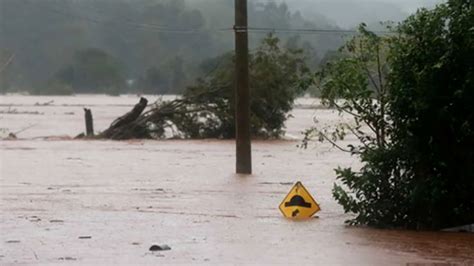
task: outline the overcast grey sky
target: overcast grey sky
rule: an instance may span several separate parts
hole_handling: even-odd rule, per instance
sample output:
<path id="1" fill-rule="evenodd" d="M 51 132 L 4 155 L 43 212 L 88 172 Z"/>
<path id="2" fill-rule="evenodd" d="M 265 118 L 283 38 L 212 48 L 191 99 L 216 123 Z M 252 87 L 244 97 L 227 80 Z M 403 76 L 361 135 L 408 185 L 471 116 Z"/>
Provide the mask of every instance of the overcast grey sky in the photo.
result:
<path id="1" fill-rule="evenodd" d="M 355 28 L 362 22 L 373 25 L 381 21 L 401 21 L 421 7 L 433 7 L 436 3 L 440 3 L 447 0 L 246 0 L 254 3 L 259 2 L 264 3 L 273 2 L 286 2 L 292 11 L 299 11 L 308 19 L 316 22 L 323 17 L 328 21 L 342 28 Z M 206 5 L 214 8 L 210 9 L 217 9 L 216 5 L 222 0 L 185 0 L 192 6 L 199 6 L 202 10 L 207 10 Z M 233 0 L 226 0 L 227 5 L 232 4 Z"/>
<path id="2" fill-rule="evenodd" d="M 444 2 L 444 0 L 280 0 L 277 2 L 285 1 L 292 10 L 300 10 L 302 14 L 309 18 L 315 14 L 324 16 L 331 21 L 341 27 L 348 28 L 354 27 L 361 22 L 372 23 L 389 20 L 394 21 L 399 21 L 404 19 L 410 14 L 415 12 L 419 7 L 432 7 L 439 3 Z M 257 1 L 268 2 L 273 0 L 255 0 Z"/>
<path id="3" fill-rule="evenodd" d="M 422 7 L 427 7 L 435 5 L 437 3 L 442 2 L 439 0 L 287 0 L 286 2 L 291 5 L 301 3 L 343 3 L 350 2 L 363 4 L 372 3 L 389 3 L 399 7 L 404 11 L 409 12 L 414 12 L 417 8 Z"/>

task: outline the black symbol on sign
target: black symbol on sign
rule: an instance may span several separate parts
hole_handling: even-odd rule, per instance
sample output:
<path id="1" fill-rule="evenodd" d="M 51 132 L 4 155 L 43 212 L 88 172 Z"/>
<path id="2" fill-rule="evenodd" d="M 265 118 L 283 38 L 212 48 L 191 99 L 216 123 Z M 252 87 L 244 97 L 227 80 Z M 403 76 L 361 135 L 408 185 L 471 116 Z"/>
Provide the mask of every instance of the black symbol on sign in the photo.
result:
<path id="1" fill-rule="evenodd" d="M 292 217 L 296 217 L 299 213 L 299 211 L 297 208 L 296 210 L 292 212 Z"/>
<path id="2" fill-rule="evenodd" d="M 311 208 L 311 203 L 306 202 L 303 197 L 302 197 L 298 195 L 294 195 L 289 202 L 285 202 L 285 207 L 298 206 L 307 208 Z"/>

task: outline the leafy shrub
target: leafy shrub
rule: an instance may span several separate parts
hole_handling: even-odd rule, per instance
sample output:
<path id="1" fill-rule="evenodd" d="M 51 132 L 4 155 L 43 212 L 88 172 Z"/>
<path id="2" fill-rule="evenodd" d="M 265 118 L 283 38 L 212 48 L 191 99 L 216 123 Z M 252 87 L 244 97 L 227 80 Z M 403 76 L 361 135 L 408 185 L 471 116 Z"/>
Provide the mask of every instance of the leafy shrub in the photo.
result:
<path id="1" fill-rule="evenodd" d="M 400 162 L 404 164 L 402 175 L 410 189 L 408 194 L 406 215 L 411 218 L 410 224 L 418 227 L 439 228 L 470 223 L 474 222 L 474 65 L 474 6 L 471 1 L 453 0 L 431 11 L 421 10 L 404 22 L 398 29 L 400 36 L 394 39 L 392 46 L 391 61 L 392 68 L 391 79 L 391 112 L 394 128 L 392 135 L 394 150 L 400 151 Z"/>
<path id="2" fill-rule="evenodd" d="M 440 5 L 431 11 L 422 9 L 402 23 L 396 30 L 397 35 L 390 38 L 387 62 L 390 67 L 385 68 L 379 53 L 374 54 L 369 51 L 381 51 L 378 47 L 382 38 L 362 30 L 362 35 L 351 42 L 363 39 L 369 44 L 365 49 L 366 53 L 359 53 L 355 50 L 348 49 L 347 57 L 328 67 L 329 74 L 322 77 L 323 98 L 342 112 L 350 113 L 354 116 L 356 127 L 343 126 L 357 136 L 362 143 L 358 146 L 350 146 L 348 151 L 360 157 L 363 167 L 357 171 L 349 168 L 336 170 L 337 178 L 343 185 L 334 185 L 333 194 L 346 212 L 356 214 L 350 223 L 386 227 L 400 227 L 422 229 L 436 229 L 474 222 L 474 112 L 474 88 L 473 84 L 474 38 L 472 29 L 474 25 L 473 6 L 468 1 L 452 0 L 446 4 Z M 385 84 L 384 95 L 380 98 L 375 85 L 371 89 L 372 69 L 378 69 L 379 84 Z M 331 141 L 335 145 L 336 138 L 328 137 L 325 130 L 314 129 L 307 132 L 308 140 L 314 131 L 324 140 Z M 365 135 L 360 124 L 372 129 L 372 134 Z M 342 103 L 337 98 L 344 98 Z M 340 133 L 335 136 L 344 137 Z"/>

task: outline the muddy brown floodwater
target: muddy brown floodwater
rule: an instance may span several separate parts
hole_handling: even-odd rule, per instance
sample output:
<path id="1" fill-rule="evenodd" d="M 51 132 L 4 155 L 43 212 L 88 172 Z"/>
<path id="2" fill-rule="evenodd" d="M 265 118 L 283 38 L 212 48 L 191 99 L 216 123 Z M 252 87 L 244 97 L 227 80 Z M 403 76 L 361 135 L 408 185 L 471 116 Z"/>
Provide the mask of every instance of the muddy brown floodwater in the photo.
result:
<path id="1" fill-rule="evenodd" d="M 340 166 L 358 168 L 357 159 L 325 145 L 318 144 L 306 150 L 297 149 L 299 131 L 311 126 L 314 115 L 321 124 L 334 124 L 343 119 L 332 111 L 300 108 L 293 111 L 294 117 L 288 121 L 286 140 L 276 141 L 257 141 L 253 143 L 254 174 L 250 176 L 234 176 L 234 143 L 230 141 L 211 140 L 195 141 L 174 140 L 158 141 L 84 141 L 70 140 L 65 137 L 35 138 L 41 136 L 73 136 L 84 130 L 82 107 L 90 107 L 94 115 L 96 129 L 103 129 L 116 117 L 129 109 L 138 99 L 134 96 L 111 97 L 101 96 L 48 97 L 0 96 L 0 127 L 15 132 L 33 125 L 29 129 L 18 134 L 19 139 L 0 141 L 1 162 L 0 197 L 0 264 L 63 264 L 67 263 L 92 265 L 117 264 L 229 264 L 368 265 L 391 265 L 430 263 L 451 263 L 474 264 L 474 234 L 462 233 L 400 231 L 348 227 L 343 224 L 348 217 L 330 195 L 335 178 L 333 168 Z M 295 181 L 302 181 L 323 209 L 317 213 L 318 218 L 297 222 L 284 219 L 277 208 Z M 168 245 L 172 250 L 150 252 L 151 245 Z M 318 102 L 310 98 L 298 101 L 306 106 Z M 45 106 L 37 105 L 51 100 L 55 102 Z"/>

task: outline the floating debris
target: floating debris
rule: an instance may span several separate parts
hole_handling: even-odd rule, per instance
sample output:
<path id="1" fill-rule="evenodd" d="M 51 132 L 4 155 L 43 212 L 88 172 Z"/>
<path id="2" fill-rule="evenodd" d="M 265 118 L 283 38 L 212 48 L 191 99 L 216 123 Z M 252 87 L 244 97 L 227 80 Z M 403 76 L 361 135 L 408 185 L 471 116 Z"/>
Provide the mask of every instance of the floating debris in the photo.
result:
<path id="1" fill-rule="evenodd" d="M 42 103 L 37 102 L 36 101 L 35 106 L 48 106 L 54 103 L 54 100 L 50 100 L 50 101 Z"/>
<path id="2" fill-rule="evenodd" d="M 172 248 L 167 245 L 153 245 L 148 249 L 151 251 L 161 251 L 172 250 L 170 249 Z"/>
<path id="3" fill-rule="evenodd" d="M 59 260 L 63 260 L 74 261 L 78 259 L 71 257 L 70 257 L 61 257 L 57 259 Z"/>

